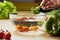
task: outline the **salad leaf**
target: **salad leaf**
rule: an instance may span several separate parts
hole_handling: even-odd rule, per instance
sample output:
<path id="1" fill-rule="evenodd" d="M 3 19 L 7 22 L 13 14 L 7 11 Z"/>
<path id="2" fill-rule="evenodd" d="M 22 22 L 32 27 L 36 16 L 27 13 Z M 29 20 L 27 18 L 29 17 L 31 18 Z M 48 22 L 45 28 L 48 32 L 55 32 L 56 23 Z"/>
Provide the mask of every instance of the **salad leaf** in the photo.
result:
<path id="1" fill-rule="evenodd" d="M 0 19 L 4 19 L 9 18 L 9 14 L 14 12 L 15 13 L 16 12 L 16 8 L 13 3 L 12 3 L 8 1 L 2 1 L 4 2 L 0 2 Z"/>
<path id="2" fill-rule="evenodd" d="M 13 4 L 13 3 L 6 1 L 2 2 L 4 3 L 7 8 L 8 8 L 10 12 L 15 12 L 16 10 L 16 8 Z"/>
<path id="3" fill-rule="evenodd" d="M 38 10 L 40 10 L 40 6 L 36 6 L 38 7 L 32 7 L 31 9 L 32 13 L 37 14 L 41 11 Z"/>
<path id="4" fill-rule="evenodd" d="M 38 21 L 39 22 L 37 22 L 39 26 L 40 24 L 40 27 L 43 23 L 43 21 Z"/>

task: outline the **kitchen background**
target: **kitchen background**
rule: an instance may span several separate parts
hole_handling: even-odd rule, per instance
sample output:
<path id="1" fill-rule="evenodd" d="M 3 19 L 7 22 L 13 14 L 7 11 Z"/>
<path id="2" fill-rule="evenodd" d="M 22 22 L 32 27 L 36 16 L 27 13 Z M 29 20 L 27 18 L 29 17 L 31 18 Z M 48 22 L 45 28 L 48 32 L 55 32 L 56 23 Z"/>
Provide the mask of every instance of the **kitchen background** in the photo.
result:
<path id="1" fill-rule="evenodd" d="M 45 13 L 41 13 L 39 12 L 41 14 L 35 14 L 31 12 L 31 9 L 32 7 L 36 7 L 37 6 L 39 7 L 38 5 L 40 4 L 41 0 L 8 0 L 8 1 L 11 1 L 13 4 L 10 4 L 9 2 L 5 1 L 4 2 L 0 2 L 0 19 L 2 19 L 2 20 L 0 20 L 0 29 L 3 29 L 3 30 L 0 30 L 0 38 L 1 38 L 1 34 L 2 34 L 2 40 L 3 40 L 3 37 L 5 39 L 8 40 L 8 39 L 5 38 L 9 37 L 9 40 L 10 40 L 11 37 L 11 40 L 60 40 L 60 37 L 55 37 L 48 34 L 50 32 L 50 34 L 56 35 L 55 32 L 58 33 L 60 35 L 60 30 L 59 30 L 60 29 L 60 18 L 59 19 L 60 15 L 58 15 L 60 11 L 60 10 L 57 11 L 57 10 L 56 11 L 54 10 L 54 11 L 50 12 L 53 15 L 51 18 L 54 18 L 52 19 L 54 23 L 54 25 L 52 25 L 50 26 L 50 25 L 52 21 L 50 20 L 47 21 L 47 19 L 49 19 L 48 17 L 50 17 L 52 15 L 46 16 L 46 14 Z M 31 20 L 31 22 L 34 22 L 32 24 L 35 23 L 36 20 L 38 22 L 38 25 L 40 25 L 40 26 L 37 26 L 37 25 L 31 25 L 31 26 L 19 25 L 19 21 L 21 20 L 21 22 L 25 22 L 26 19 L 30 23 L 30 20 Z M 44 26 L 45 22 L 47 22 L 47 24 L 48 26 L 46 27 L 47 30 L 45 30 L 45 25 Z M 57 19 L 59 20 L 57 22 L 55 22 L 56 21 L 55 16 L 56 16 Z M 58 24 L 58 27 L 56 28 L 55 24 L 57 25 Z M 9 37 L 9 33 L 12 33 L 10 34 L 11 36 Z M 55 12 L 56 12 L 57 16 L 55 15 Z M 15 6 L 12 6 L 14 4 Z M 15 9 L 17 8 L 17 11 Z M 20 17 L 23 17 L 20 19 Z M 58 29 L 57 32 L 56 29 Z M 17 14 L 15 14 L 17 12 Z M 12 19 L 11 21 L 10 19 Z M 15 25 L 17 23 L 17 25 Z M 29 24 L 27 23 L 27 25 Z M 47 33 L 46 31 L 48 31 Z M 7 20 L 4 20 L 7 19 Z M 50 27 L 53 26 L 53 27 Z M 6 6 L 6 5 L 8 5 Z M 15 7 L 16 6 L 16 8 Z M 12 9 L 14 9 L 12 10 Z M 16 22 L 16 21 L 18 21 Z M 48 22 L 50 22 L 48 23 Z M 22 27 L 20 28 L 20 27 Z M 28 29 L 26 30 L 26 29 Z M 50 30 L 52 30 L 50 31 Z M 1 33 L 1 32 L 3 32 Z M 8 35 L 6 36 L 6 35 Z M 0 0 L 1 1 L 1 0 Z M 11 6 L 12 6 L 12 7 Z M 38 9 L 39 9 L 39 8 Z M 49 13 L 49 12 L 48 12 Z M 54 15 L 53 14 L 54 14 Z M 55 15 L 55 16 L 54 16 Z M 35 17 L 35 18 L 34 18 Z M 55 20 L 54 20 L 55 19 Z M 15 22 L 14 21 L 15 21 Z M 59 23 L 59 24 L 58 23 Z M 49 24 L 49 25 L 48 25 Z M 51 29 L 50 29 L 51 28 Z M 6 31 L 5 30 L 6 30 Z M 5 32 L 4 31 L 5 31 Z M 30 31 L 31 31 L 31 32 Z M 7 33 L 8 33 L 8 34 Z M 1 40 L 1 39 L 0 40 Z"/>
<path id="2" fill-rule="evenodd" d="M 18 11 L 28 11 L 26 10 L 30 11 L 32 7 L 35 7 L 39 5 L 41 1 L 42 0 L 8 0 L 12 2 L 13 2 L 16 7 Z"/>
<path id="3" fill-rule="evenodd" d="M 33 17 L 37 15 L 35 13 L 34 15 L 31 11 L 31 8 L 34 7 L 38 6 L 42 0 L 7 0 L 10 1 L 15 5 L 18 12 L 17 12 L 20 17 Z M 13 17 L 14 18 L 15 18 L 15 16 Z M 11 17 L 11 18 L 12 18 L 12 17 Z"/>

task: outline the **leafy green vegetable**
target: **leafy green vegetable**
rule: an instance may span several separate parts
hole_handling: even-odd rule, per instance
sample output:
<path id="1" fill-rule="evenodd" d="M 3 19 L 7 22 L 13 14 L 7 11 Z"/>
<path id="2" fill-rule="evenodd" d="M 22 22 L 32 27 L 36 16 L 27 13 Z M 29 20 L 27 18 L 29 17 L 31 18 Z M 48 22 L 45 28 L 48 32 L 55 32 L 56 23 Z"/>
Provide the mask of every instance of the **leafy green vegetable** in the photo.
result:
<path id="1" fill-rule="evenodd" d="M 49 12 L 46 12 L 46 14 L 50 16 L 54 16 L 58 19 L 60 20 L 60 9 L 55 9 Z"/>
<path id="2" fill-rule="evenodd" d="M 16 8 L 13 4 L 13 3 L 6 1 L 2 2 L 4 3 L 7 8 L 8 8 L 10 12 L 15 12 L 16 10 Z"/>
<path id="3" fill-rule="evenodd" d="M 41 11 L 38 10 L 40 10 L 40 6 L 36 6 L 38 7 L 32 7 L 31 9 L 32 13 L 37 14 Z"/>
<path id="4" fill-rule="evenodd" d="M 0 19 L 5 19 L 9 18 L 9 14 L 15 12 L 16 12 L 16 8 L 13 4 L 13 3 L 6 1 L 2 1 L 4 2 L 0 2 Z"/>
<path id="5" fill-rule="evenodd" d="M 51 34 L 49 35 L 60 36 L 60 9 L 55 9 L 47 13 L 50 17 L 48 19 L 46 22 L 46 29 L 47 33 Z"/>
<path id="6" fill-rule="evenodd" d="M 39 22 L 37 22 L 39 26 L 40 24 L 40 27 L 43 23 L 43 21 L 38 21 Z"/>
<path id="7" fill-rule="evenodd" d="M 46 32 L 51 35 L 58 36 L 60 36 L 60 9 L 54 9 L 48 12 L 45 13 L 49 16 L 47 21 L 46 22 L 46 26 L 45 24 L 46 30 Z M 32 12 L 36 14 L 39 14 L 40 7 L 35 7 L 37 8 L 32 8 Z M 39 25 L 43 23 L 42 22 L 38 22 Z"/>

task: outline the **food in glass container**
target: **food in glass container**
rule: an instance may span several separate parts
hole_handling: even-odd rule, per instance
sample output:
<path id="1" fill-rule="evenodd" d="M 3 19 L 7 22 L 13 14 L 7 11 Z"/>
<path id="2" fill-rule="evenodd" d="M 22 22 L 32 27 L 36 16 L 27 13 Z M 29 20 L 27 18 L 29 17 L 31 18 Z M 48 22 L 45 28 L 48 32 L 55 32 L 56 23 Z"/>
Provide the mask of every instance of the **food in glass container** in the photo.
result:
<path id="1" fill-rule="evenodd" d="M 37 31 L 38 30 L 38 26 L 29 26 L 31 27 L 21 25 L 17 25 L 16 28 L 17 31 L 22 32 L 26 32 L 33 31 Z"/>
<path id="2" fill-rule="evenodd" d="M 40 26 L 43 24 L 43 21 L 39 21 L 35 19 L 37 18 L 29 17 L 21 17 L 23 18 L 19 18 L 13 21 L 16 26 L 15 29 L 20 32 L 25 32 L 34 31 L 38 31 Z"/>

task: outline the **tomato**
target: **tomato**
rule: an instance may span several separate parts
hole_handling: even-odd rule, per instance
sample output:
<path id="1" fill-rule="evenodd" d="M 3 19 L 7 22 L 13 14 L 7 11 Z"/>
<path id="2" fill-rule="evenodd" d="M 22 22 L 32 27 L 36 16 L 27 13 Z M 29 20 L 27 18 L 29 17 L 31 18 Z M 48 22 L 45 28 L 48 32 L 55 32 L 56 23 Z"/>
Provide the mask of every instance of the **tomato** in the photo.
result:
<path id="1" fill-rule="evenodd" d="M 23 17 L 19 19 L 22 21 L 29 20 L 25 17 Z"/>
<path id="2" fill-rule="evenodd" d="M 0 39 L 10 39 L 11 38 L 11 34 L 8 30 L 4 31 L 2 28 L 0 31 Z"/>
<path id="3" fill-rule="evenodd" d="M 28 18 L 33 20 L 35 19 L 33 18 Z"/>
<path id="4" fill-rule="evenodd" d="M 7 29 L 4 36 L 5 39 L 10 39 L 11 38 L 11 34 Z"/>
<path id="5" fill-rule="evenodd" d="M 35 31 L 39 28 L 36 26 L 32 26 L 28 28 L 30 29 L 29 30 L 31 31 Z"/>
<path id="6" fill-rule="evenodd" d="M 24 30 L 22 29 L 17 30 L 20 32 L 24 32 Z"/>
<path id="7" fill-rule="evenodd" d="M 29 27 L 29 30 L 32 31 L 32 27 Z"/>
<path id="8" fill-rule="evenodd" d="M 27 27 L 23 27 L 23 30 L 26 32 L 30 31 L 29 30 L 29 28 Z"/>
<path id="9" fill-rule="evenodd" d="M 32 28 L 35 30 L 37 30 L 39 28 L 36 26 Z"/>
<path id="10" fill-rule="evenodd" d="M 0 39 L 3 39 L 5 34 L 4 33 L 4 32 L 1 28 L 0 33 Z"/>
<path id="11" fill-rule="evenodd" d="M 17 30 L 22 29 L 23 29 L 23 27 L 19 25 L 17 25 L 16 28 Z"/>
<path id="12" fill-rule="evenodd" d="M 25 17 L 23 17 L 20 19 L 27 20 L 27 18 Z"/>
<path id="13" fill-rule="evenodd" d="M 15 20 L 22 21 L 28 20 L 29 19 L 25 17 L 21 17 L 23 18 L 19 18 Z"/>
<path id="14" fill-rule="evenodd" d="M 17 31 L 24 32 L 28 32 L 29 30 L 30 29 L 26 26 L 22 26 L 18 25 L 16 27 Z"/>

